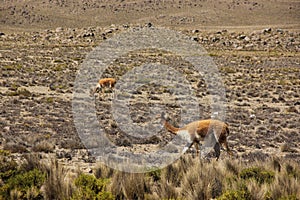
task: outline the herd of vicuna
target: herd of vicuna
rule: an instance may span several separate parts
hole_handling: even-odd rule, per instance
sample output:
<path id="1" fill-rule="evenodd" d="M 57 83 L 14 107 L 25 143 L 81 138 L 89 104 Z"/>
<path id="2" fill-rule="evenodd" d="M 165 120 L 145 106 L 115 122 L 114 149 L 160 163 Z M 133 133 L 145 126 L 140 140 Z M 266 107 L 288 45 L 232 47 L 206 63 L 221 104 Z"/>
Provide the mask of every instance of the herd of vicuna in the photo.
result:
<path id="1" fill-rule="evenodd" d="M 213 146 L 217 160 L 219 159 L 220 153 L 220 145 L 223 145 L 229 155 L 233 155 L 229 147 L 227 142 L 227 138 L 229 135 L 229 131 L 228 124 L 224 122 L 214 119 L 210 119 L 195 121 L 188 124 L 183 127 L 179 128 L 172 126 L 169 122 L 169 118 L 164 112 L 161 116 L 165 128 L 172 133 L 176 135 L 180 133 L 188 134 L 189 138 L 189 141 L 184 151 L 189 148 L 191 148 L 194 144 L 197 156 L 199 153 L 199 147 L 203 141 L 207 138 L 208 134 L 213 134 L 214 141 Z M 116 79 L 112 78 L 104 78 L 99 80 L 93 92 L 95 93 L 102 89 L 105 87 L 113 88 L 116 83 Z"/>

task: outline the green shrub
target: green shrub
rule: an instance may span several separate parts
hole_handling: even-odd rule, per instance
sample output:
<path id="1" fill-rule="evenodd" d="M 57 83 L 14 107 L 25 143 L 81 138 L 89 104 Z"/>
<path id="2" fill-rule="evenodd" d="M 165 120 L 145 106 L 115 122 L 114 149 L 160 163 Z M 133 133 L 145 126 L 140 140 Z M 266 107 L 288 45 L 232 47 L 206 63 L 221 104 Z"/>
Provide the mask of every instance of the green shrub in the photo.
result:
<path id="1" fill-rule="evenodd" d="M 22 65 L 6 65 L 8 66 L 3 66 L 3 69 L 6 70 L 15 70 L 13 71 L 18 70 L 22 69 Z"/>
<path id="2" fill-rule="evenodd" d="M 51 103 L 49 104 L 54 103 L 54 98 L 52 97 L 47 97 L 46 99 L 46 103 Z"/>
<path id="3" fill-rule="evenodd" d="M 279 200 L 299 200 L 299 197 L 298 199 L 296 195 L 290 195 L 288 196 L 279 198 Z"/>
<path id="4" fill-rule="evenodd" d="M 152 177 L 153 181 L 155 181 L 155 182 L 160 180 L 161 178 L 161 169 L 157 168 L 154 168 L 148 172 L 147 173 L 148 176 Z"/>
<path id="5" fill-rule="evenodd" d="M 256 180 L 259 184 L 266 183 L 270 183 L 274 180 L 275 176 L 275 173 L 271 171 L 268 171 L 258 167 L 250 167 L 252 168 L 247 168 L 242 170 L 240 174 L 240 176 L 241 178 L 246 180 L 248 179 L 252 179 Z"/>
<path id="6" fill-rule="evenodd" d="M 18 166 L 16 162 L 10 157 L 10 152 L 6 150 L 0 150 L 0 184 L 2 179 L 3 182 L 5 182 L 12 176 L 17 172 L 17 166 Z"/>
<path id="7" fill-rule="evenodd" d="M 218 199 L 219 200 L 248 200 L 252 199 L 251 196 L 251 194 L 244 183 L 242 183 L 238 186 L 237 190 L 228 190 L 223 193 Z"/>
<path id="8" fill-rule="evenodd" d="M 0 172 L 0 180 L 2 180 L 3 182 L 7 182 L 5 181 L 9 180 L 9 178 L 17 174 L 17 170 L 13 169 L 13 167 L 14 163 L 10 164 L 12 163 L 8 163 L 8 165 L 11 165 L 12 169 L 9 169 L 5 168 L 7 169 L 2 171 L 4 172 Z M 6 165 L 5 167 L 7 167 Z"/>
<path id="9" fill-rule="evenodd" d="M 40 189 L 45 180 L 45 174 L 36 169 L 23 173 L 18 173 L 15 175 L 10 177 L 7 181 L 0 189 L 0 197 L 4 197 L 2 198 L 7 199 L 12 196 L 21 199 L 41 199 L 42 195 Z"/>
<path id="10" fill-rule="evenodd" d="M 81 174 L 75 181 L 75 185 L 78 189 L 74 194 L 72 198 L 72 199 L 77 200 L 86 199 L 101 200 L 105 200 L 114 199 L 113 195 L 110 192 L 106 191 L 106 186 L 108 182 L 108 179 L 98 179 L 96 178 L 92 175 Z"/>
<path id="11" fill-rule="evenodd" d="M 248 200 L 248 199 L 250 200 L 251 198 L 249 191 L 243 190 L 229 190 L 225 192 L 217 199 L 220 200 Z"/>
<path id="12" fill-rule="evenodd" d="M 65 64 L 57 64 L 59 65 L 54 66 L 53 70 L 56 71 L 62 71 L 68 66 Z"/>
<path id="13" fill-rule="evenodd" d="M 10 151 L 6 150 L 0 149 L 0 156 L 3 157 L 1 156 L 5 157 L 3 156 L 9 156 L 10 155 Z"/>

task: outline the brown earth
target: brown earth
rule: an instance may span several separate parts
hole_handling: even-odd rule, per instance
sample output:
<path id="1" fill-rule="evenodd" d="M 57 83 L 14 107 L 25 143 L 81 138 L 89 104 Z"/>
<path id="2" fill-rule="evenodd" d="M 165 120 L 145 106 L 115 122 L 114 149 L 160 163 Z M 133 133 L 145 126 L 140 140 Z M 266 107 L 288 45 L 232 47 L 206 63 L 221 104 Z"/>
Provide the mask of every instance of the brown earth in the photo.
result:
<path id="1" fill-rule="evenodd" d="M 45 152 L 69 163 L 84 162 L 88 165 L 94 161 L 84 150 L 74 126 L 72 110 L 72 96 L 75 78 L 80 67 L 87 54 L 103 41 L 132 27 L 143 27 L 150 22 L 155 26 L 166 27 L 178 30 L 203 46 L 217 65 L 225 86 L 226 94 L 226 120 L 230 126 L 231 135 L 228 139 L 235 156 L 247 160 L 264 159 L 273 155 L 300 161 L 300 96 L 300 60 L 299 19 L 300 3 L 296 1 L 228 1 L 141 1 L 61 1 L 15 1 L 5 1 L 0 6 L 0 22 L 1 26 L 0 47 L 0 93 L 1 99 L 0 114 L 0 147 L 16 153 Z M 208 101 L 212 94 L 206 89 L 205 81 L 193 68 L 174 55 L 168 55 L 163 52 L 135 52 L 113 63 L 106 75 L 118 78 L 138 64 L 148 62 L 159 62 L 167 65 L 172 64 L 176 70 L 182 72 L 195 91 L 198 102 L 201 106 L 203 119 L 210 117 L 210 105 Z M 110 113 L 113 90 L 107 89 L 94 97 L 99 121 L 109 137 L 120 149 L 136 152 L 148 152 L 163 146 L 174 137 L 163 129 L 152 138 L 140 139 L 128 136 L 119 129 Z M 133 96 L 131 103 L 131 115 L 134 122 L 144 127 L 149 119 L 149 106 L 163 103 L 174 118 L 173 124 L 180 124 L 180 118 L 176 117 L 180 111 L 180 105 L 176 104 L 176 98 L 167 90 L 158 85 L 150 85 L 140 88 Z"/>
<path id="2" fill-rule="evenodd" d="M 190 0 L 186 1 L 178 0 L 165 0 L 161 1 L 153 0 L 132 0 L 128 1 L 120 0 L 104 0 L 100 1 L 96 0 L 81 1 L 71 0 L 51 0 L 39 1 L 35 0 L 23 1 L 14 0 L 10 1 L 4 0 L 0 6 L 0 21 L 1 29 L 15 31 L 30 30 L 53 29 L 59 27 L 82 28 L 92 26 L 108 26 L 112 24 L 120 25 L 131 23 L 138 23 L 142 24 L 150 22 L 165 27 L 175 27 L 181 29 L 194 29 L 217 30 L 225 28 L 228 29 L 256 29 L 260 30 L 266 27 L 276 27 L 294 29 L 299 29 L 300 9 L 300 5 L 299 1 L 285 0 L 246 0 L 242 1 L 228 0 L 218 0 L 214 1 L 202 0 Z"/>

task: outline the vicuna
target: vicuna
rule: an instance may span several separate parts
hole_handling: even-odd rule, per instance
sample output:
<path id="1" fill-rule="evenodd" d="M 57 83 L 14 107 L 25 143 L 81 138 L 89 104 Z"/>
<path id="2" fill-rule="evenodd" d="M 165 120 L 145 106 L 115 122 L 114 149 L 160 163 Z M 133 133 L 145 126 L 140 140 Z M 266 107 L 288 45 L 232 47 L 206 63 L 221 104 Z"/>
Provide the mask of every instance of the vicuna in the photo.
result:
<path id="1" fill-rule="evenodd" d="M 173 126 L 168 122 L 168 118 L 166 114 L 163 113 L 162 116 L 164 126 L 167 130 L 176 135 L 180 133 L 181 132 L 186 132 L 189 134 L 190 138 L 190 142 L 186 148 L 190 148 L 193 144 L 195 146 L 198 156 L 200 141 L 204 141 L 204 140 L 208 133 L 210 133 L 214 134 L 216 139 L 214 147 L 214 149 L 216 153 L 217 161 L 220 155 L 220 144 L 225 146 L 226 150 L 229 155 L 233 155 L 230 149 L 229 148 L 227 141 L 227 136 L 229 136 L 229 131 L 228 124 L 225 123 L 221 121 L 213 119 L 209 119 L 196 121 L 190 123 L 181 128 L 177 128 Z"/>
<path id="2" fill-rule="evenodd" d="M 112 78 L 104 78 L 99 80 L 97 85 L 94 90 L 94 94 L 95 93 L 102 88 L 107 87 L 111 88 L 114 87 L 115 83 L 116 83 L 116 79 Z"/>

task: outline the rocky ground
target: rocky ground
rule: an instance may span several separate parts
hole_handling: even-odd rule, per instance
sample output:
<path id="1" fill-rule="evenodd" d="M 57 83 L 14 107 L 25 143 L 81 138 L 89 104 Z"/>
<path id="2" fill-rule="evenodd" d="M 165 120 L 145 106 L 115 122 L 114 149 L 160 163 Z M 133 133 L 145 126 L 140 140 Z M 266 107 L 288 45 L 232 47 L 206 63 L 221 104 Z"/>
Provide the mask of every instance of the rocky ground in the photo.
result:
<path id="1" fill-rule="evenodd" d="M 247 27 L 261 29 L 267 26 L 273 26 L 292 29 L 299 29 L 299 15 L 300 7 L 299 2 L 288 0 L 245 0 L 241 1 L 229 0 L 217 0 L 213 1 L 203 0 L 190 0 L 186 1 L 178 0 L 165 0 L 161 1 L 153 0 L 132 0 L 128 1 L 120 0 L 85 0 L 81 1 L 75 0 L 46 0 L 42 1 L 32 0 L 26 1 L 10 0 L 12 1 L 5 0 L 0 6 L 0 22 L 1 26 L 9 31 L 13 31 L 49 29 L 54 29 L 57 27 L 63 27 L 82 28 L 90 26 L 108 26 L 112 24 L 117 24 L 119 25 L 131 23 L 144 23 L 151 22 L 162 26 L 194 29 L 195 27 L 209 30 L 214 29 L 218 29 L 225 26 L 229 29 L 244 29 Z"/>
<path id="2" fill-rule="evenodd" d="M 78 6 L 75 1 L 44 1 L 31 7 L 24 2 L 6 1 L 1 7 L 1 15 L 0 45 L 0 93 L 1 99 L 0 114 L 0 147 L 19 155 L 35 152 L 41 153 L 45 157 L 50 155 L 59 159 L 68 165 L 77 163 L 89 170 L 89 165 L 95 161 L 86 151 L 78 135 L 73 121 L 72 100 L 76 75 L 88 53 L 104 41 L 131 28 L 150 26 L 149 20 L 156 26 L 167 26 L 180 31 L 206 49 L 218 68 L 226 91 L 226 120 L 230 127 L 229 145 L 233 150 L 235 156 L 244 160 L 263 159 L 273 156 L 277 156 L 300 161 L 300 129 L 299 125 L 300 117 L 300 53 L 299 27 L 296 22 L 299 16 L 299 4 L 293 1 L 286 3 L 280 1 L 271 8 L 268 17 L 263 10 L 274 4 L 261 1 L 239 3 L 235 1 L 223 1 L 219 4 L 206 1 L 178 1 L 170 8 L 170 1 L 154 6 L 157 1 L 115 1 L 109 5 L 103 1 L 92 1 Z M 104 76 L 113 76 L 119 80 L 122 76 L 142 63 L 157 62 L 167 65 L 172 65 L 174 69 L 182 73 L 193 89 L 203 118 L 209 118 L 211 114 L 209 98 L 213 95 L 206 88 L 206 84 L 203 78 L 190 64 L 183 61 L 180 57 L 165 52 L 151 51 L 132 52 L 114 62 Z M 150 137 L 141 139 L 128 135 L 121 130 L 111 114 L 111 103 L 115 89 L 106 89 L 94 96 L 98 120 L 107 135 L 120 151 L 137 152 L 150 152 L 166 145 L 174 137 L 164 129 Z M 132 96 L 130 103 L 130 116 L 136 125 L 149 126 L 150 108 L 154 105 L 164 105 L 173 119 L 172 123 L 176 125 L 180 124 L 179 114 L 182 109 L 169 89 L 157 84 L 151 84 L 139 88 Z M 68 10 L 65 21 L 60 17 L 54 19 L 52 11 L 44 12 L 43 5 L 57 11 Z M 99 13 L 100 9 L 105 17 L 97 24 L 97 16 L 90 25 L 86 20 L 95 12 Z M 205 15 L 205 9 L 193 15 L 187 14 L 209 5 L 212 9 L 210 15 Z M 86 14 L 86 18 L 79 18 L 77 26 L 71 23 L 72 15 Z M 250 16 L 241 27 L 237 19 L 241 16 Z M 276 15 L 279 8 L 288 23 Z M 227 14 L 227 8 L 236 16 L 233 20 Z M 144 17 L 146 11 L 154 13 L 152 17 Z M 123 20 L 114 23 L 119 16 L 125 16 Z M 228 23 L 221 28 L 221 18 Z M 222 12 L 218 16 L 214 14 L 219 8 Z M 131 15 L 134 9 L 137 15 Z M 221 157 L 228 156 L 222 152 Z M 153 123 L 160 124 L 158 119 Z M 247 25 L 253 27 L 248 30 Z M 248 14 L 242 15 L 247 10 Z M 66 22 L 66 26 L 61 22 Z M 162 9 L 165 13 L 161 14 Z"/>
<path id="3" fill-rule="evenodd" d="M 1 95 L 1 148 L 9 150 L 17 154 L 33 152 L 43 152 L 69 162 L 94 162 L 93 158 L 88 155 L 78 136 L 73 122 L 72 105 L 72 94 L 76 75 L 86 55 L 103 40 L 128 29 L 129 25 L 119 27 L 113 26 L 104 28 L 98 27 L 91 27 L 84 29 L 70 29 L 60 28 L 38 32 L 17 34 L 3 34 L 0 39 L 1 45 L 1 77 L 0 81 Z M 300 160 L 299 143 L 300 81 L 299 54 L 300 44 L 298 32 L 268 28 L 251 33 L 233 32 L 225 30 L 210 32 L 195 30 L 188 30 L 183 32 L 208 50 L 209 54 L 217 65 L 225 86 L 226 94 L 226 120 L 230 126 L 229 146 L 233 149 L 235 156 L 246 160 L 257 159 L 264 159 L 271 156 L 276 156 Z M 95 95 L 95 104 L 100 125 L 105 131 L 109 138 L 121 149 L 131 152 L 149 152 L 162 147 L 174 137 L 163 129 L 153 136 L 141 139 L 126 135 L 118 126 L 112 117 L 110 104 L 114 90 L 106 89 Z M 166 64 L 172 64 L 176 70 L 182 72 L 195 91 L 200 107 L 202 117 L 207 118 L 211 116 L 210 103 L 207 99 L 211 94 L 206 88 L 203 78 L 176 56 L 166 55 L 162 52 L 152 51 L 147 54 L 139 52 L 133 53 L 129 59 L 125 57 L 116 61 L 110 68 L 107 75 L 121 79 L 123 74 L 143 62 L 160 62 Z M 145 127 L 149 118 L 149 106 L 157 104 L 163 104 L 174 118 L 173 123 L 178 125 L 181 119 L 177 117 L 181 107 L 169 90 L 157 85 L 150 84 L 139 88 L 133 95 L 130 105 L 130 115 L 134 123 Z M 223 152 L 222 157 L 227 156 Z"/>

